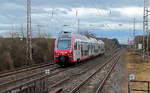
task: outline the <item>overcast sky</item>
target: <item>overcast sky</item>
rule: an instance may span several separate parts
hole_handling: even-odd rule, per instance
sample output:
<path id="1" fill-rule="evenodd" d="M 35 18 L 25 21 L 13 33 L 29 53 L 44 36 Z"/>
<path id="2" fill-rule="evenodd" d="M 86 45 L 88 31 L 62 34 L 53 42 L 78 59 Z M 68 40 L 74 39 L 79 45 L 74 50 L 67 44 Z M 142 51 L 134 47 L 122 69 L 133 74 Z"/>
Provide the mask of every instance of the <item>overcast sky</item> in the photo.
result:
<path id="1" fill-rule="evenodd" d="M 81 20 L 80 21 L 80 30 L 83 31 L 90 31 L 94 33 L 99 37 L 101 37 L 118 38 L 121 43 L 127 43 L 128 38 L 132 39 L 133 27 L 133 22 L 134 16 L 136 19 L 136 33 L 137 35 L 142 34 L 143 6 L 143 0 L 32 0 L 32 24 L 33 34 L 38 33 L 37 28 L 38 30 L 37 25 L 41 25 L 41 31 L 44 33 L 49 33 L 53 36 L 57 36 L 58 32 L 62 31 L 63 30 L 71 30 L 76 31 L 77 29 L 77 19 Z M 26 20 L 26 0 L 0 0 L 0 36 L 4 36 L 3 35 L 7 36 L 9 32 L 13 29 L 14 30 L 20 31 L 21 27 L 21 24 L 24 24 L 24 28 L 25 28 Z M 78 16 L 76 16 L 76 11 L 78 11 Z M 63 25 L 71 25 L 69 26 L 65 26 Z"/>

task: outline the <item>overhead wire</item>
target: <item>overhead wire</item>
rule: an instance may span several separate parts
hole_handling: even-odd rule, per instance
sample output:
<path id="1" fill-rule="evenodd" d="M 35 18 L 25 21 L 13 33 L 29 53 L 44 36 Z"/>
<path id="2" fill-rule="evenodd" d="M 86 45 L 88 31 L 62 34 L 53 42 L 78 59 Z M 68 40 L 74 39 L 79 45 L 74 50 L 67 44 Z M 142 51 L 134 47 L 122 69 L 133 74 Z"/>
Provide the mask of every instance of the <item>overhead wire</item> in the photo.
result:
<path id="1" fill-rule="evenodd" d="M 101 16 L 104 14 L 104 15 L 108 12 L 103 11 L 105 12 L 101 11 L 100 10 L 97 6 L 97 0 L 93 0 L 93 4 L 95 8 L 96 9 L 98 14 Z M 107 23 L 105 23 L 104 26 L 110 30 L 112 30 L 112 28 L 110 26 L 109 27 Z M 110 9 L 109 14 L 111 14 L 111 10 Z"/>
<path id="2" fill-rule="evenodd" d="M 52 9 L 48 11 L 48 15 L 50 22 L 49 20 L 48 26 L 51 26 L 53 22 L 53 20 L 57 23 L 59 23 L 61 28 L 63 24 L 62 25 L 59 19 L 58 19 L 56 14 L 55 13 L 55 8 L 52 8 Z M 60 33 L 55 33 L 57 35 Z M 54 28 L 55 28 L 55 27 L 54 26 Z"/>

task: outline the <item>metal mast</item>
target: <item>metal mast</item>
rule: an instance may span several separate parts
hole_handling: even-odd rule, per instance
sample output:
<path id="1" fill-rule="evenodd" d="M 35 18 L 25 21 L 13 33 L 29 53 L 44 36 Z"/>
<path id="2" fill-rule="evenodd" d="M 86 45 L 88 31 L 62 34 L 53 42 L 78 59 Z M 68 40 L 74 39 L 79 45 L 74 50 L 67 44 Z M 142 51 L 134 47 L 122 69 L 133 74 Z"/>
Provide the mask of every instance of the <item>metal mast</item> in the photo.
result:
<path id="1" fill-rule="evenodd" d="M 135 40 L 135 21 L 136 19 L 134 17 L 133 24 L 133 38 L 134 44 L 134 48 L 136 48 L 136 44 L 134 38 Z"/>
<path id="2" fill-rule="evenodd" d="M 27 52 L 27 63 L 32 61 L 32 34 L 31 21 L 31 0 L 27 0 L 27 37 L 26 41 L 27 47 L 26 54 Z"/>
<path id="3" fill-rule="evenodd" d="M 80 19 L 78 17 L 78 10 L 76 10 L 76 14 L 77 22 L 77 32 L 79 35 L 80 31 L 80 26 L 79 28 L 80 24 Z"/>
<path id="4" fill-rule="evenodd" d="M 41 27 L 43 26 L 38 24 L 37 26 L 39 37 L 39 38 L 43 37 L 41 35 Z"/>
<path id="5" fill-rule="evenodd" d="M 135 37 L 135 21 L 136 19 L 134 17 L 133 26 L 133 37 Z"/>
<path id="6" fill-rule="evenodd" d="M 146 51 L 148 54 L 149 50 L 149 33 L 148 22 L 149 24 L 148 18 L 150 17 L 148 17 L 150 10 L 149 12 L 148 6 L 148 2 L 149 4 L 148 0 L 146 0 L 146 5 L 145 3 L 146 8 L 145 6 L 146 10 L 145 9 L 146 13 L 146 15 L 145 13 L 147 25 L 146 26 L 146 35 L 147 39 L 146 37 L 147 41 L 146 39 L 147 43 Z"/>
<path id="7" fill-rule="evenodd" d="M 80 33 L 80 26 L 79 28 L 80 25 L 80 21 L 78 17 L 78 33 Z"/>
<path id="8" fill-rule="evenodd" d="M 145 56 L 146 49 L 147 51 L 148 49 L 148 37 L 147 40 L 147 45 L 145 41 L 146 39 L 146 34 L 148 34 L 148 0 L 144 0 L 144 9 L 143 22 L 143 56 Z"/>

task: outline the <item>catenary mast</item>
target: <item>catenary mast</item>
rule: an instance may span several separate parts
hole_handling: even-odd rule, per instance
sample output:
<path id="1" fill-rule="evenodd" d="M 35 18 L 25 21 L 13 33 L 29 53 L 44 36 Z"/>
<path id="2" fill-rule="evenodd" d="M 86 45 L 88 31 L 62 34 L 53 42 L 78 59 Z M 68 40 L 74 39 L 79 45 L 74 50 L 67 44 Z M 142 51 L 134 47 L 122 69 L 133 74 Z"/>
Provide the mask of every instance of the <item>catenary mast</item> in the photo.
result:
<path id="1" fill-rule="evenodd" d="M 28 63 L 32 61 L 32 30 L 31 25 L 32 27 L 31 22 L 31 0 L 27 0 L 27 36 L 26 43 L 27 47 L 26 51 L 27 55 L 27 64 L 30 64 Z"/>
<path id="2" fill-rule="evenodd" d="M 144 0 L 144 9 L 143 22 L 143 56 L 145 56 L 146 51 L 148 54 L 148 52 L 149 42 L 148 44 L 149 38 L 148 39 L 149 35 L 148 24 L 148 12 L 149 14 L 148 7 L 148 0 Z M 146 42 L 145 43 L 145 41 L 146 41 Z"/>

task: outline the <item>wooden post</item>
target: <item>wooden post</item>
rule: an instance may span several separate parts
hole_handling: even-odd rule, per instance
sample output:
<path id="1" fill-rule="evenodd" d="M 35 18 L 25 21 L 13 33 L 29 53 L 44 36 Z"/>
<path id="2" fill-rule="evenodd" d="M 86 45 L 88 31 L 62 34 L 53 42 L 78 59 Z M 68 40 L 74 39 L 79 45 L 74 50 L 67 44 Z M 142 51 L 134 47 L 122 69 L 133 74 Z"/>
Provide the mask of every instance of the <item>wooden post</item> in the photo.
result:
<path id="1" fill-rule="evenodd" d="M 148 93 L 150 93 L 149 85 L 149 81 L 148 84 Z"/>

